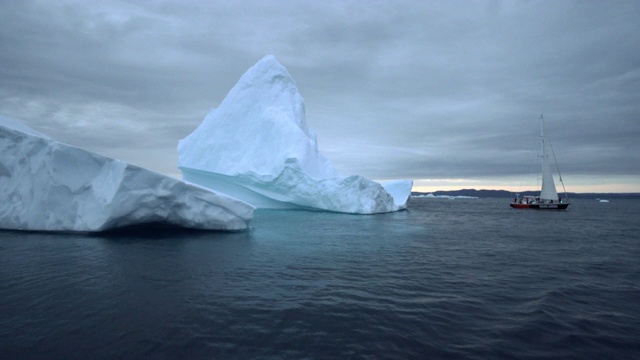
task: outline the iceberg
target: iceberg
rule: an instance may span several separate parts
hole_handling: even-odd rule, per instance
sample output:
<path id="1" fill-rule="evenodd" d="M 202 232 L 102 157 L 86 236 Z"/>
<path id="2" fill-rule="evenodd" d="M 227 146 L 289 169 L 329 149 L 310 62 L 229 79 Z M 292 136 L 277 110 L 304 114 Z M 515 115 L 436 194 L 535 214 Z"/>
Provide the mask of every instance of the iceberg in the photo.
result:
<path id="1" fill-rule="evenodd" d="M 288 72 L 271 54 L 262 59 L 247 71 L 230 91 L 218 108 L 211 110 L 195 131 L 179 142 L 178 149 L 179 157 L 178 166 L 185 180 L 229 195 L 247 202 L 259 208 L 308 209 L 358 214 L 368 214 L 390 212 L 406 208 L 413 182 L 409 180 L 394 181 L 382 184 L 357 175 L 342 177 L 318 149 L 316 134 L 307 126 L 304 101 L 294 81 Z"/>
<path id="2" fill-rule="evenodd" d="M 254 207 L 237 199 L 142 168 L 52 140 L 17 121 L 0 116 L 0 228 L 17 230 L 91 232 L 110 230 L 137 225 L 159 224 L 198 229 L 237 231 L 246 229 L 253 216 Z"/>

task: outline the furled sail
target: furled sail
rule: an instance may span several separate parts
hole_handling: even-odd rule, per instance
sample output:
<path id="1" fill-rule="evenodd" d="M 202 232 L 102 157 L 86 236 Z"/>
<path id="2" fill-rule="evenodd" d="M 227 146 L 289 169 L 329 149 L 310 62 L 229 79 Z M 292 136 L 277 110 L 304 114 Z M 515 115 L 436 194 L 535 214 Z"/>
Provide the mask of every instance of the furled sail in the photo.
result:
<path id="1" fill-rule="evenodd" d="M 553 177 L 552 173 L 551 162 L 549 158 L 549 153 L 548 148 L 550 145 L 547 140 L 544 136 L 544 125 L 543 121 L 541 127 L 542 149 L 542 184 L 540 196 L 541 200 L 551 200 L 556 201 L 558 200 L 558 196 Z"/>

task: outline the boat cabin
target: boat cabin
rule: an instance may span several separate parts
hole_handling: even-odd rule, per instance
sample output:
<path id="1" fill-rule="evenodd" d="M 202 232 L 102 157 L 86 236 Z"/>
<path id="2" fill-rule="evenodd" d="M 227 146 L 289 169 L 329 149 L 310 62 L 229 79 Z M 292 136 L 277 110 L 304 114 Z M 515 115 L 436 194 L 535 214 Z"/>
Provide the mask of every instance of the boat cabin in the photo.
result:
<path id="1" fill-rule="evenodd" d="M 512 203 L 517 204 L 544 204 L 563 203 L 562 199 L 559 196 L 557 200 L 542 199 L 538 196 L 527 196 L 519 197 L 519 194 L 516 194 L 516 197 L 513 199 Z"/>

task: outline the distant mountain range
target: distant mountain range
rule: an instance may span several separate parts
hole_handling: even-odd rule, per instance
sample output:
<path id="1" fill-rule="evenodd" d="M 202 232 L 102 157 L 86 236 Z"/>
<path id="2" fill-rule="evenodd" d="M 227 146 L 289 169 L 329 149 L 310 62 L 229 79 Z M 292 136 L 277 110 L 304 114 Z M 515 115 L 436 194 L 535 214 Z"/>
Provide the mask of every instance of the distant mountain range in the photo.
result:
<path id="1" fill-rule="evenodd" d="M 423 195 L 432 194 L 435 196 L 466 196 L 484 198 L 509 198 L 514 196 L 514 192 L 503 190 L 487 190 L 465 189 L 460 190 L 425 192 L 412 192 L 412 195 Z M 640 199 L 640 193 L 573 193 L 569 192 L 567 196 L 571 199 L 595 199 L 599 198 L 608 199 Z M 539 195 L 539 191 L 524 191 L 518 193 L 522 196 L 527 195 L 533 195 L 531 196 Z M 564 198 L 564 193 L 562 195 Z"/>

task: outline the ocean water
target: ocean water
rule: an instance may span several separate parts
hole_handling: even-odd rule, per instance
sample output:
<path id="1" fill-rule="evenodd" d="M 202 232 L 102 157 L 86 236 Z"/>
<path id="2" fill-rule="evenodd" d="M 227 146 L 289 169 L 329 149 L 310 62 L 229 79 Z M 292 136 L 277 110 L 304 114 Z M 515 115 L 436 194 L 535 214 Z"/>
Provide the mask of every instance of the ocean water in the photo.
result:
<path id="1" fill-rule="evenodd" d="M 250 231 L 239 233 L 165 231 L 90 236 L 0 231 L 0 359 L 402 359 L 640 359 L 640 201 L 618 200 L 606 203 L 578 199 L 566 212 L 509 209 L 509 199 L 438 199 L 412 198 L 408 211 L 370 216 L 294 211 L 257 211 Z"/>

